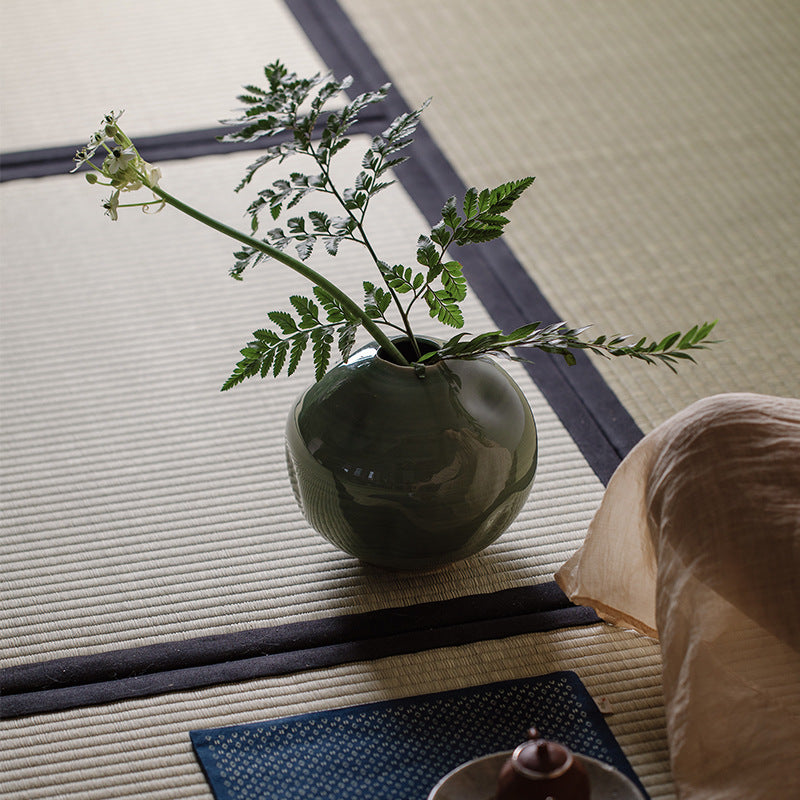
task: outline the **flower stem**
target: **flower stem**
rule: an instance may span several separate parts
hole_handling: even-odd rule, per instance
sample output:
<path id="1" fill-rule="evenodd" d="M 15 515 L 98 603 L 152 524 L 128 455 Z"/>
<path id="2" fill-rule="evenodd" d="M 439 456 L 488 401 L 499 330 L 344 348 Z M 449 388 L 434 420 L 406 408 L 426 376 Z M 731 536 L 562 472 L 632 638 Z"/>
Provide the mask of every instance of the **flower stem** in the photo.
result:
<path id="1" fill-rule="evenodd" d="M 402 354 L 390 339 L 367 314 L 340 289 L 326 278 L 299 260 L 266 243 L 208 216 L 171 195 L 155 184 L 147 187 L 160 197 L 168 204 L 209 227 L 229 237 L 264 253 L 300 274 L 308 280 L 326 291 L 354 316 L 358 318 L 363 326 L 390 357 L 400 365 L 410 366 L 409 362 Z"/>
<path id="2" fill-rule="evenodd" d="M 361 209 L 360 219 L 356 217 L 337 189 L 330 175 L 329 166 L 330 155 L 326 161 L 320 160 L 313 147 L 309 144 L 309 153 L 315 160 L 322 170 L 323 176 L 331 192 L 355 224 L 360 234 L 360 239 L 353 237 L 353 240 L 366 247 L 375 265 L 379 266 L 379 259 L 367 236 L 363 225 L 369 199 Z M 417 357 L 421 357 L 421 351 L 410 324 L 407 311 L 403 306 L 394 288 L 383 278 L 388 290 L 402 321 L 404 331 L 416 353 Z"/>

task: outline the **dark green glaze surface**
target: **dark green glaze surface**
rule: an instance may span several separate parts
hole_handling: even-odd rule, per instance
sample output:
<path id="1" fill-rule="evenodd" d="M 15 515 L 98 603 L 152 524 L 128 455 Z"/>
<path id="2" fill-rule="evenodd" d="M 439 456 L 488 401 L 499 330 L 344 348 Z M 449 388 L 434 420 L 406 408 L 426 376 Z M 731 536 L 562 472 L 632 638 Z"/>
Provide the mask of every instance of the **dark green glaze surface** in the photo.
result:
<path id="1" fill-rule="evenodd" d="M 369 563 L 396 569 L 425 569 L 465 558 L 493 542 L 515 518 L 529 495 L 537 463 L 537 434 L 530 406 L 518 386 L 502 368 L 489 358 L 442 362 L 426 368 L 422 379 L 409 367 L 400 367 L 379 357 L 374 344 L 355 353 L 348 362 L 333 368 L 298 399 L 289 416 L 286 433 L 288 467 L 296 499 L 310 524 L 338 548 Z"/>

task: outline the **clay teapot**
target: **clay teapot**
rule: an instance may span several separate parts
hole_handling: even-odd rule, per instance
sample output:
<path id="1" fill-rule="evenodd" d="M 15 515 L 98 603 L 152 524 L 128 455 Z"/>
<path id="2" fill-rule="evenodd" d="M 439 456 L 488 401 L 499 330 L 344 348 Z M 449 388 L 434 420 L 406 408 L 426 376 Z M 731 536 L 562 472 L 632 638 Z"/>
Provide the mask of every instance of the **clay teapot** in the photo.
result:
<path id="1" fill-rule="evenodd" d="M 590 787 L 588 775 L 584 767 L 568 748 L 558 743 L 540 738 L 537 728 L 532 728 L 527 732 L 528 740 L 518 746 L 501 768 L 494 800 L 590 800 Z"/>

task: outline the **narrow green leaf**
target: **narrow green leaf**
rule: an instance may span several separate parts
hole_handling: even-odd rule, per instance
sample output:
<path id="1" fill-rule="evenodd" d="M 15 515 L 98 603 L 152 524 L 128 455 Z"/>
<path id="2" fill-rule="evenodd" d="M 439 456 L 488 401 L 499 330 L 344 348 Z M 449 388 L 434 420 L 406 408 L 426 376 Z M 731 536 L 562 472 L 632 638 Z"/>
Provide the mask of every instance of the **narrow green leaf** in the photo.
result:
<path id="1" fill-rule="evenodd" d="M 285 340 L 276 345 L 274 352 L 274 357 L 272 367 L 272 371 L 273 377 L 277 377 L 283 368 L 286 360 L 286 356 L 289 348 L 289 342 Z"/>
<path id="2" fill-rule="evenodd" d="M 343 361 L 347 361 L 351 353 L 356 341 L 356 335 L 359 325 L 356 323 L 351 323 L 340 328 L 338 334 L 337 346 Z"/>
<path id="3" fill-rule="evenodd" d="M 297 326 L 295 321 L 289 313 L 281 311 L 272 311 L 267 314 L 268 318 L 280 328 L 281 332 L 285 335 L 291 334 L 297 332 Z"/>
<path id="4" fill-rule="evenodd" d="M 657 345 L 657 349 L 663 351 L 668 350 L 680 340 L 681 336 L 680 332 L 674 332 L 666 337 Z"/>
<path id="5" fill-rule="evenodd" d="M 445 224 L 452 229 L 457 228 L 462 221 L 457 212 L 455 196 L 451 196 L 445 203 L 442 209 L 442 219 Z"/>
<path id="6" fill-rule="evenodd" d="M 311 332 L 312 348 L 313 357 L 315 365 L 315 375 L 317 382 L 321 379 L 327 370 L 330 359 L 331 347 L 333 336 L 329 330 L 322 328 L 317 328 Z"/>
<path id="7" fill-rule="evenodd" d="M 446 248 L 450 243 L 450 235 L 444 222 L 442 221 L 432 228 L 431 231 L 430 238 L 437 244 L 444 248 Z"/>
<path id="8" fill-rule="evenodd" d="M 263 379 L 269 374 L 273 359 L 274 355 L 274 350 L 270 350 L 265 352 L 264 356 L 261 362 L 260 370 L 260 374 Z"/>
<path id="9" fill-rule="evenodd" d="M 308 339 L 308 334 L 304 333 L 294 337 L 293 336 L 287 369 L 287 375 L 290 376 L 295 372 L 307 345 Z"/>
<path id="10" fill-rule="evenodd" d="M 253 332 L 253 336 L 259 341 L 265 344 L 274 344 L 280 340 L 280 337 L 273 331 L 265 329 L 260 329 Z"/>
<path id="11" fill-rule="evenodd" d="M 463 212 L 467 220 L 468 220 L 476 214 L 478 210 L 478 192 L 474 187 L 467 190 L 463 202 Z"/>
<path id="12" fill-rule="evenodd" d="M 697 341 L 696 337 L 698 333 L 698 327 L 699 326 L 695 325 L 682 337 L 677 345 L 678 349 L 684 349 L 692 344 Z M 681 336 L 678 333 L 677 336 Z"/>
<path id="13" fill-rule="evenodd" d="M 432 267 L 436 265 L 439 260 L 438 252 L 434 243 L 428 236 L 420 236 L 417 243 L 417 262 L 425 266 Z"/>

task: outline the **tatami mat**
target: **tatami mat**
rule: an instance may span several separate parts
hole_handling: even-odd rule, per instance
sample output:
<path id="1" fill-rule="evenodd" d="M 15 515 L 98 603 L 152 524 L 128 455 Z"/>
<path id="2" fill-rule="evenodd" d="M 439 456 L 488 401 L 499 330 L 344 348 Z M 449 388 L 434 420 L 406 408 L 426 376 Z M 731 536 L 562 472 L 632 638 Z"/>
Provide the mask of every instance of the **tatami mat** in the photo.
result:
<path id="1" fill-rule="evenodd" d="M 0 30 L 0 74 L 3 78 L 0 105 L 0 147 L 6 152 L 84 143 L 104 114 L 113 109 L 126 109 L 135 120 L 131 132 L 139 135 L 211 128 L 237 108 L 235 97 L 243 84 L 263 81 L 263 65 L 279 58 L 300 74 L 312 74 L 326 68 L 282 0 L 227 0 L 223 4 L 206 0 L 116 0 L 112 3 L 97 3 L 90 0 L 3 0 Z"/>
<path id="2" fill-rule="evenodd" d="M 538 177 L 534 188 L 520 201 L 507 237 L 517 256 L 558 313 L 574 324 L 594 324 L 598 331 L 660 335 L 719 317 L 718 336 L 727 341 L 678 374 L 594 358 L 603 376 L 645 432 L 699 397 L 727 390 L 798 396 L 800 389 L 800 221 L 800 6 L 792 0 L 680 0 L 622 0 L 612 3 L 509 0 L 491 5 L 480 0 L 407 0 L 342 0 L 341 4 L 412 107 L 433 95 L 425 117 L 428 129 L 467 185 L 491 185 L 530 173 Z"/>
<path id="3" fill-rule="evenodd" d="M 605 719 L 652 798 L 673 798 L 674 791 L 668 772 L 658 647 L 642 638 L 601 624 L 587 628 L 523 636 L 297 674 L 292 676 L 245 683 L 4 722 L 0 730 L 4 751 L 5 790 L 28 800 L 50 800 L 54 797 L 93 800 L 147 798 L 151 800 L 212 797 L 189 746 L 188 730 L 244 723 L 398 697 L 420 694 L 567 669 L 576 671 L 593 696 L 612 712 Z"/>
<path id="4" fill-rule="evenodd" d="M 116 224 L 102 215 L 102 193 L 75 175 L 2 184 L 3 230 L 9 232 L 4 256 L 2 396 L 5 602 L 2 611 L 5 629 L 4 658 L 11 664 L 268 625 L 306 617 L 360 611 L 492 591 L 547 579 L 580 544 L 603 487 L 523 369 L 508 365 L 533 404 L 540 434 L 540 465 L 531 499 L 511 529 L 483 555 L 429 575 L 398 575 L 369 568 L 333 549 L 306 525 L 293 500 L 284 464 L 283 431 L 291 403 L 312 380 L 310 361 L 289 380 L 253 380 L 227 393 L 218 392 L 252 330 L 264 325 L 267 310 L 285 307 L 287 295 L 308 289 L 292 272 L 264 263 L 241 284 L 227 277 L 233 245 L 169 208 L 154 216 L 123 209 Z M 165 164 L 162 184 L 177 195 L 236 223 L 246 201 L 229 191 L 252 158 L 241 154 Z M 410 260 L 425 223 L 403 190 L 396 185 L 381 196 L 372 227 L 377 248 L 392 264 Z M 351 249 L 333 261 L 323 256 L 316 265 L 353 290 L 365 276 L 362 253 Z M 476 330 L 492 326 L 474 295 L 467 311 Z M 355 172 L 368 140 L 354 141 L 346 158 Z M 36 236 L 40 217 L 29 214 L 34 207 L 48 220 L 46 236 Z"/>
<path id="5" fill-rule="evenodd" d="M 293 399 L 312 378 L 306 364 L 293 379 L 248 383 L 227 394 L 218 391 L 250 332 L 300 284 L 284 269 L 263 265 L 241 285 L 226 277 L 233 245 L 172 211 L 149 217 L 132 211 L 113 224 L 101 213 L 102 194 L 74 175 L 2 184 L 2 433 L 4 666 L 474 594 L 546 581 L 581 541 L 604 487 L 523 368 L 509 367 L 533 404 L 540 434 L 540 464 L 531 499 L 510 531 L 479 557 L 428 575 L 399 575 L 368 568 L 335 551 L 307 527 L 291 497 L 283 461 L 283 422 Z M 536 187 L 515 207 L 507 241 L 546 297 L 570 323 L 594 322 L 599 330 L 657 334 L 719 316 L 719 335 L 728 341 L 676 375 L 630 362 L 597 366 L 645 431 L 699 396 L 730 390 L 800 394 L 800 359 L 790 343 L 800 339 L 800 282 L 798 278 L 798 7 L 790 1 L 706 0 L 702 3 L 622 0 L 614 4 L 463 0 L 342 0 L 341 4 L 411 106 L 433 94 L 425 125 L 466 184 L 491 185 L 526 174 L 537 175 Z M 657 645 L 637 635 L 597 625 L 533 634 L 3 722 L 3 792 L 18 798 L 207 798 L 211 795 L 191 752 L 188 731 L 566 669 L 575 669 L 595 697 L 610 701 L 609 725 L 653 798 L 671 798 Z M 0 147 L 5 152 L 82 143 L 108 108 L 124 108 L 128 132 L 145 135 L 208 129 L 231 111 L 240 84 L 258 80 L 264 63 L 279 57 L 302 74 L 325 68 L 296 19 L 279 0 L 233 0 L 225 4 L 120 0 L 111 5 L 7 1 L 0 31 Z M 239 154 L 164 164 L 165 188 L 229 221 L 240 220 L 246 202 L 231 192 L 249 158 Z M 397 185 L 381 197 L 371 234 L 388 258 L 413 261 L 414 243 L 427 226 L 408 194 Z M 363 279 L 359 254 L 317 262 L 352 289 Z M 468 309 L 471 329 L 494 327 L 474 295 Z M 317 22 L 336 4 L 291 1 Z M 354 170 L 365 142 L 351 144 L 349 169 Z"/>

